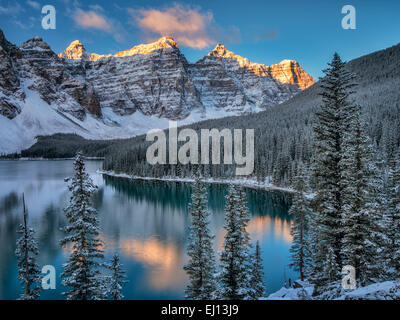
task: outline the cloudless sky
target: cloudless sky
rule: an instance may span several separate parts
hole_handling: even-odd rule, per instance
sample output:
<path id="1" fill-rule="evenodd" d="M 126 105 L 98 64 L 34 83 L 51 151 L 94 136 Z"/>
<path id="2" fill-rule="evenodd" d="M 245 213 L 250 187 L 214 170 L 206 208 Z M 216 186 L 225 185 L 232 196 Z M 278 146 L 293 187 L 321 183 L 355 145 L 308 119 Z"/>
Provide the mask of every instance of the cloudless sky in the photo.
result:
<path id="1" fill-rule="evenodd" d="M 156 26 L 151 30 L 144 28 L 135 17 L 144 11 L 150 13 L 156 10 L 162 13 L 177 7 L 183 10 L 196 12 L 199 16 L 204 18 L 204 30 L 199 33 L 208 39 L 207 45 L 200 48 L 194 48 L 178 42 L 181 50 L 189 61 L 194 62 L 212 50 L 217 42 L 223 42 L 228 49 L 255 62 L 267 64 L 277 63 L 284 59 L 296 59 L 306 71 L 316 78 L 322 75 L 322 71 L 336 50 L 346 60 L 350 60 L 366 54 L 398 44 L 400 40 L 400 1 L 394 0 L 277 0 L 205 0 L 197 1 L 101 0 L 86 1 L 68 0 L 19 0 L 0 0 L 0 27 L 9 41 L 18 44 L 37 35 L 43 38 L 56 53 L 63 51 L 71 41 L 78 39 L 83 43 L 88 52 L 95 52 L 100 54 L 111 53 L 127 49 L 149 40 L 149 36 L 155 39 L 162 35 L 158 33 Z M 55 5 L 57 16 L 56 30 L 44 30 L 41 26 L 41 7 L 47 4 Z M 340 26 L 343 15 L 340 10 L 348 3 L 356 8 L 357 30 L 345 30 Z M 99 23 L 89 19 L 89 25 L 79 21 L 78 13 L 91 14 L 102 17 L 109 28 L 91 27 L 90 23 Z M 182 28 L 191 28 L 183 23 Z"/>

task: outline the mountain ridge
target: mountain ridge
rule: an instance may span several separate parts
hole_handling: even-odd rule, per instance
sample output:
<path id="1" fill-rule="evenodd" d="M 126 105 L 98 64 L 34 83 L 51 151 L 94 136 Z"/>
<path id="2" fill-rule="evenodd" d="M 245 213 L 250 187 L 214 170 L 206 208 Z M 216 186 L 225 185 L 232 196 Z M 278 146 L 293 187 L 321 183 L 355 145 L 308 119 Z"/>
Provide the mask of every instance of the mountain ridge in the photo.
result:
<path id="1" fill-rule="evenodd" d="M 169 120 L 179 120 L 183 125 L 206 119 L 257 112 L 265 110 L 294 96 L 306 86 L 312 85 L 311 77 L 297 64 L 288 60 L 274 68 L 259 64 L 250 63 L 241 65 L 237 60 L 207 55 L 195 63 L 189 63 L 180 51 L 177 43 L 170 37 L 163 37 L 152 43 L 139 45 L 112 55 L 94 55 L 87 52 L 83 44 L 78 40 L 73 41 L 63 53 L 57 55 L 41 37 L 35 37 L 16 46 L 10 43 L 1 31 L 0 38 L 0 122 L 4 134 L 10 136 L 7 140 L 0 142 L 0 153 L 18 151 L 34 143 L 36 136 L 57 133 L 76 133 L 90 139 L 103 139 L 126 138 L 140 134 L 154 128 L 166 128 Z M 259 66 L 264 72 L 254 72 L 251 66 Z"/>
<path id="2" fill-rule="evenodd" d="M 258 76 L 271 76 L 282 83 L 289 83 L 293 85 L 298 85 L 301 90 L 304 90 L 315 83 L 314 78 L 305 72 L 297 61 L 292 59 L 284 59 L 278 63 L 269 65 L 253 62 L 246 58 L 236 54 L 229 50 L 222 43 L 218 43 L 215 48 L 202 58 L 192 64 L 194 65 L 207 57 L 225 58 L 235 60 L 239 63 L 240 67 L 248 69 Z M 166 49 L 170 48 L 179 50 L 179 47 L 172 36 L 164 36 L 153 42 L 145 44 L 136 45 L 130 49 L 120 51 L 114 54 L 103 54 L 93 53 L 87 54 L 86 50 L 82 43 L 78 40 L 74 40 L 64 51 L 58 54 L 59 58 L 71 60 L 88 59 L 92 61 L 96 61 L 100 59 L 115 57 L 125 57 L 140 54 L 150 54 L 157 50 Z"/>
<path id="3" fill-rule="evenodd" d="M 149 54 L 157 50 L 163 49 L 172 48 L 178 49 L 178 45 L 173 38 L 169 36 L 159 38 L 157 41 L 151 43 L 143 44 L 136 45 L 130 49 L 123 50 L 118 52 L 114 54 L 104 54 L 92 53 L 88 54 L 85 47 L 79 40 L 75 40 L 71 42 L 65 50 L 57 55 L 60 58 L 72 60 L 88 59 L 92 61 L 96 61 L 103 58 L 118 57 L 124 57 L 133 55 L 138 54 Z"/>

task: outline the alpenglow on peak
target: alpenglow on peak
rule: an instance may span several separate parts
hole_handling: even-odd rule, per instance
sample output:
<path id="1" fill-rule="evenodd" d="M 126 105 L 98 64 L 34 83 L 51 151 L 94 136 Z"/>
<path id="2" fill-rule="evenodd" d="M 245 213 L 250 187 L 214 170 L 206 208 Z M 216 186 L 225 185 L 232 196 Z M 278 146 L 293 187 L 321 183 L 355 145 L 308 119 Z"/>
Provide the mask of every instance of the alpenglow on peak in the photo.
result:
<path id="1" fill-rule="evenodd" d="M 70 45 L 66 48 L 64 52 L 58 54 L 58 58 L 63 58 L 75 60 L 85 58 L 87 58 L 87 54 L 85 49 L 82 43 L 78 40 L 74 40 L 74 41 L 70 43 Z"/>
<path id="2" fill-rule="evenodd" d="M 150 54 L 157 50 L 172 48 L 173 49 L 178 49 L 178 45 L 175 41 L 171 36 L 165 36 L 158 39 L 157 41 L 146 44 L 142 44 L 138 45 L 126 50 L 118 52 L 114 54 L 100 54 L 94 53 L 88 54 L 85 49 L 82 43 L 78 40 L 73 41 L 63 52 L 58 54 L 58 57 L 70 60 L 74 60 L 87 59 L 94 61 L 96 61 L 102 58 L 119 57 L 123 57 L 130 56 L 138 54 L 144 54 L 142 55 Z"/>

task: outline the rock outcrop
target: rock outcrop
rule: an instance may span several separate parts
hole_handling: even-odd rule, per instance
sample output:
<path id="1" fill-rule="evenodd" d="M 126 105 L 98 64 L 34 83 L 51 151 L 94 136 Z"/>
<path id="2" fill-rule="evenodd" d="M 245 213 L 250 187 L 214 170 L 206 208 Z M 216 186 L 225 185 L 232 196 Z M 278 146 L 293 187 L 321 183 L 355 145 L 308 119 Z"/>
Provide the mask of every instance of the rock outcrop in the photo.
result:
<path id="1" fill-rule="evenodd" d="M 13 64 L 13 59 L 17 58 L 18 54 L 17 48 L 6 40 L 2 31 L 0 29 L 0 115 L 7 117 L 9 119 L 15 118 L 21 111 L 20 101 L 23 101 L 25 97 L 24 91 L 21 89 L 19 76 Z"/>
<path id="2" fill-rule="evenodd" d="M 61 58 L 76 60 L 83 59 L 87 59 L 88 57 L 85 49 L 83 45 L 79 40 L 75 40 L 68 46 L 64 52 L 58 54 L 58 57 Z"/>

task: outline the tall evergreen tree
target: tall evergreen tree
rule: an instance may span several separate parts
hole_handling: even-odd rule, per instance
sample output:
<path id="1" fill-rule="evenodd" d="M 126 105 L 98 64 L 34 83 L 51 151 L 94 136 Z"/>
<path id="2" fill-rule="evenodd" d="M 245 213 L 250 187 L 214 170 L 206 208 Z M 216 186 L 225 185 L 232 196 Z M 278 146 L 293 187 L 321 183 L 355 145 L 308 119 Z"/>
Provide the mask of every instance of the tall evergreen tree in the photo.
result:
<path id="1" fill-rule="evenodd" d="M 222 299 L 232 300 L 243 299 L 250 299 L 249 280 L 249 247 L 247 243 L 245 225 L 243 222 L 243 212 L 241 208 L 243 201 L 240 197 L 240 193 L 235 186 L 231 185 L 226 199 L 225 212 L 225 222 L 224 227 L 226 231 L 223 251 L 220 258 L 220 278 L 219 297 Z"/>
<path id="2" fill-rule="evenodd" d="M 377 224 L 378 215 L 375 207 L 371 205 L 371 200 L 376 201 L 374 189 L 377 182 L 374 175 L 370 172 L 370 168 L 368 162 L 373 161 L 369 142 L 361 124 L 361 109 L 358 105 L 348 109 L 347 126 L 342 145 L 342 157 L 341 161 L 342 173 L 343 195 L 342 199 L 343 205 L 342 221 L 343 229 L 343 233 L 341 253 L 343 262 L 343 265 L 352 265 L 356 270 L 356 274 L 360 285 L 364 286 L 371 283 L 372 278 L 377 277 L 374 260 L 377 256 L 376 235 L 378 231 Z"/>
<path id="3" fill-rule="evenodd" d="M 61 276 L 64 278 L 62 282 L 64 286 L 68 287 L 68 291 L 62 293 L 70 300 L 92 300 L 105 299 L 106 291 L 104 280 L 99 269 L 101 265 L 100 259 L 104 258 L 102 249 L 103 243 L 98 237 L 99 231 L 97 213 L 95 209 L 91 206 L 91 199 L 97 187 L 93 183 L 86 171 L 84 161 L 82 154 L 78 153 L 74 162 L 74 169 L 75 173 L 73 177 L 66 180 L 70 181 L 69 188 L 71 195 L 68 206 L 64 210 L 68 223 L 64 230 L 68 236 L 61 240 L 61 244 L 65 246 L 71 243 L 71 252 L 67 262 L 64 266 L 64 271 Z"/>
<path id="4" fill-rule="evenodd" d="M 111 296 L 112 300 L 122 300 L 124 297 L 122 293 L 122 286 L 129 282 L 125 279 L 127 278 L 125 272 L 121 263 L 120 264 L 120 259 L 118 253 L 115 253 L 111 261 L 111 264 L 107 265 L 107 266 L 111 271 L 111 275 L 109 279 L 108 295 Z"/>
<path id="5" fill-rule="evenodd" d="M 210 214 L 208 209 L 207 192 L 206 188 L 198 175 L 193 185 L 192 201 L 189 207 L 189 212 L 191 217 L 191 221 L 188 250 L 188 254 L 190 258 L 188 264 L 184 266 L 184 270 L 188 273 L 190 282 L 185 291 L 187 299 L 200 300 L 210 300 L 215 298 L 216 286 L 216 265 L 214 252 L 212 243 L 214 238 L 209 228 L 209 224 Z"/>
<path id="6" fill-rule="evenodd" d="M 291 234 L 293 238 L 292 245 L 290 250 L 291 254 L 291 261 L 290 266 L 300 273 L 300 278 L 302 282 L 307 275 L 306 271 L 308 268 L 310 260 L 310 243 L 309 232 L 310 208 L 309 201 L 304 194 L 307 190 L 307 181 L 302 168 L 300 168 L 298 174 L 295 179 L 295 188 L 296 192 L 293 197 L 293 201 L 289 213 L 293 218 L 293 223 L 291 229 Z"/>
<path id="7" fill-rule="evenodd" d="M 385 265 L 386 260 L 385 255 L 386 241 L 385 214 L 387 206 L 387 201 L 385 189 L 385 163 L 377 153 L 371 153 L 372 145 L 370 144 L 367 152 L 368 166 L 367 164 L 368 180 L 366 194 L 369 196 L 366 198 L 365 209 L 370 217 L 370 223 L 372 224 L 371 233 L 368 242 L 369 252 L 365 257 L 368 267 L 365 271 L 365 278 L 369 282 L 385 281 L 387 275 Z"/>
<path id="8" fill-rule="evenodd" d="M 384 249 L 384 257 L 386 262 L 388 275 L 390 279 L 398 278 L 400 271 L 400 193 L 400 165 L 398 159 L 393 159 L 390 161 L 387 179 L 386 192 L 386 209 L 384 215 L 384 230 L 386 238 Z"/>
<path id="9" fill-rule="evenodd" d="M 34 238 L 34 230 L 27 225 L 27 212 L 25 204 L 24 194 L 23 196 L 23 223 L 20 225 L 18 233 L 22 236 L 17 240 L 16 247 L 16 251 L 18 270 L 18 280 L 20 280 L 23 289 L 23 293 L 19 296 L 21 300 L 34 300 L 38 298 L 40 294 L 40 271 L 35 258 L 38 254 L 38 248 L 36 240 Z"/>
<path id="10" fill-rule="evenodd" d="M 341 160 L 342 156 L 343 133 L 348 116 L 348 109 L 352 103 L 349 97 L 353 92 L 352 88 L 356 85 L 352 82 L 353 76 L 345 68 L 345 63 L 341 61 L 339 55 L 335 53 L 332 61 L 324 72 L 325 76 L 321 81 L 323 104 L 316 113 L 316 121 L 313 128 L 314 136 L 314 158 L 313 173 L 316 186 L 316 195 L 314 201 L 316 208 L 316 217 L 318 228 L 319 253 L 314 257 L 319 259 L 314 261 L 315 268 L 321 270 L 321 266 L 327 262 L 328 253 L 334 261 L 330 261 L 330 266 L 341 267 L 342 263 L 340 254 L 343 234 L 341 222 L 343 210 L 343 192 Z M 339 271 L 331 270 L 322 274 L 314 271 L 314 281 L 316 290 L 320 286 L 330 281 L 339 280 Z"/>
<path id="11" fill-rule="evenodd" d="M 252 260 L 249 268 L 251 277 L 250 278 L 250 299 L 257 300 L 265 295 L 265 285 L 263 280 L 264 274 L 263 270 L 263 266 L 259 241 L 257 241 L 256 244 L 254 255 L 252 256 Z"/>

